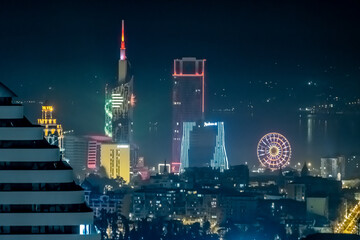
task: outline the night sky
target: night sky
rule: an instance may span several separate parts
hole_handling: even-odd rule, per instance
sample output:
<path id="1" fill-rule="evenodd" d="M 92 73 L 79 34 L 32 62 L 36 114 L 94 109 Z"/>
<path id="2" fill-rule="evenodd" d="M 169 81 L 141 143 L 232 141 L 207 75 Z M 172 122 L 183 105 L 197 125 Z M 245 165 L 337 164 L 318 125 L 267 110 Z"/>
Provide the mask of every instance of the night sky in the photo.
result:
<path id="1" fill-rule="evenodd" d="M 104 118 L 104 90 L 105 84 L 116 80 L 121 28 L 121 20 L 125 19 L 125 25 L 127 56 L 132 65 L 137 103 L 135 114 L 135 137 L 150 164 L 170 158 L 171 134 L 171 77 L 173 58 L 189 57 L 206 58 L 206 107 L 209 118 L 230 119 L 235 122 L 243 116 L 252 114 L 269 116 L 268 112 L 274 112 L 277 116 L 294 112 L 300 107 L 310 104 L 320 104 L 330 95 L 351 100 L 360 97 L 360 25 L 360 1 L 278 1 L 274 3 L 266 1 L 0 1 L 0 80 L 18 94 L 20 100 L 48 101 L 54 104 L 57 118 L 62 122 L 64 130 L 74 130 L 76 134 L 103 134 Z M 231 149 L 236 147 L 236 136 L 229 140 L 230 163 L 239 163 L 247 159 L 238 160 L 244 154 Z M 26 104 L 28 117 L 34 121 L 41 112 L 39 104 Z M 235 108 L 233 117 L 212 115 L 212 109 Z M 240 137 L 248 128 L 240 124 L 229 124 L 232 128 L 227 130 Z M 159 122 L 158 133 L 152 135 L 148 133 L 148 121 Z M 274 129 L 263 121 L 262 128 Z M 254 110 L 248 111 L 249 104 L 254 106 Z M 266 99 L 272 100 L 268 105 Z"/>

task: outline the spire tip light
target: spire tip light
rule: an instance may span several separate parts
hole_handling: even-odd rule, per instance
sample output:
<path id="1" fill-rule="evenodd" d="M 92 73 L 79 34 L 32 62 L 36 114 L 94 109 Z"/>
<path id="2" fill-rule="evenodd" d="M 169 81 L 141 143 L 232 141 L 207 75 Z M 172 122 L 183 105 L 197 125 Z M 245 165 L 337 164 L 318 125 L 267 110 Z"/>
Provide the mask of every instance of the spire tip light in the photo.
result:
<path id="1" fill-rule="evenodd" d="M 120 60 L 124 60 L 126 59 L 125 48 L 124 32 L 124 20 L 122 20 L 122 32 L 121 41 L 120 56 Z"/>

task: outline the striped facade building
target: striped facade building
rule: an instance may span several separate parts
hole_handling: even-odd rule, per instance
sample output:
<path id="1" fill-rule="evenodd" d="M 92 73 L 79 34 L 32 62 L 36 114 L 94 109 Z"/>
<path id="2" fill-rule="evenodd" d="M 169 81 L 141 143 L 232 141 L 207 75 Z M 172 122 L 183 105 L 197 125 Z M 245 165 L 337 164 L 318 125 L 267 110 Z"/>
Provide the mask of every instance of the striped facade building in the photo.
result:
<path id="1" fill-rule="evenodd" d="M 43 127 L 31 123 L 23 114 L 23 105 L 13 104 L 11 99 L 17 95 L 0 82 L 0 240 L 99 240 L 100 236 L 93 223 L 93 211 L 84 203 L 84 190 L 73 181 L 73 170 L 66 162 L 62 161 L 58 147 L 50 145 L 43 137 Z"/>

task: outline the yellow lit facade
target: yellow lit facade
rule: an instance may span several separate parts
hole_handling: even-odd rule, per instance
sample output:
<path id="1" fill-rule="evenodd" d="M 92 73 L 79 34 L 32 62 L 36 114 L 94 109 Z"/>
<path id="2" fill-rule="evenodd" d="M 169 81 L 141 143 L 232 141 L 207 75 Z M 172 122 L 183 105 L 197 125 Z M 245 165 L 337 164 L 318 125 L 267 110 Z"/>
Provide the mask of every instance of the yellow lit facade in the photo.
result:
<path id="1" fill-rule="evenodd" d="M 64 151 L 63 146 L 63 137 L 64 139 L 63 130 L 61 124 L 58 124 L 56 119 L 55 118 L 54 119 L 52 114 L 54 110 L 54 106 L 42 106 L 42 118 L 38 120 L 38 124 L 44 127 L 44 136 L 47 141 L 52 145 L 55 145 L 59 147 L 60 151 L 61 155 Z"/>
<path id="2" fill-rule="evenodd" d="M 101 148 L 100 159 L 101 164 L 105 169 L 106 173 L 108 177 L 113 179 L 121 177 L 129 184 L 130 178 L 130 146 L 127 144 L 117 144 L 107 143 L 105 144 L 101 144 Z"/>

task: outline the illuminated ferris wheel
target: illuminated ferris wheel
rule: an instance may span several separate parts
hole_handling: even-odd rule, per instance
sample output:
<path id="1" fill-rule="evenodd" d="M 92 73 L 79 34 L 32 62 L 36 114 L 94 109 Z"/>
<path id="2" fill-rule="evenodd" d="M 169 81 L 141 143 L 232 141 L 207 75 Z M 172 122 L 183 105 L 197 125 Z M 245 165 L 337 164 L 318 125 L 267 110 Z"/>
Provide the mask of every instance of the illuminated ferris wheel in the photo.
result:
<path id="1" fill-rule="evenodd" d="M 278 133 L 273 132 L 267 134 L 261 138 L 258 144 L 257 148 L 257 152 L 258 158 L 261 164 L 265 167 L 269 168 L 273 170 L 279 169 L 289 164 L 291 156 L 291 147 L 289 141 L 282 135 Z"/>

